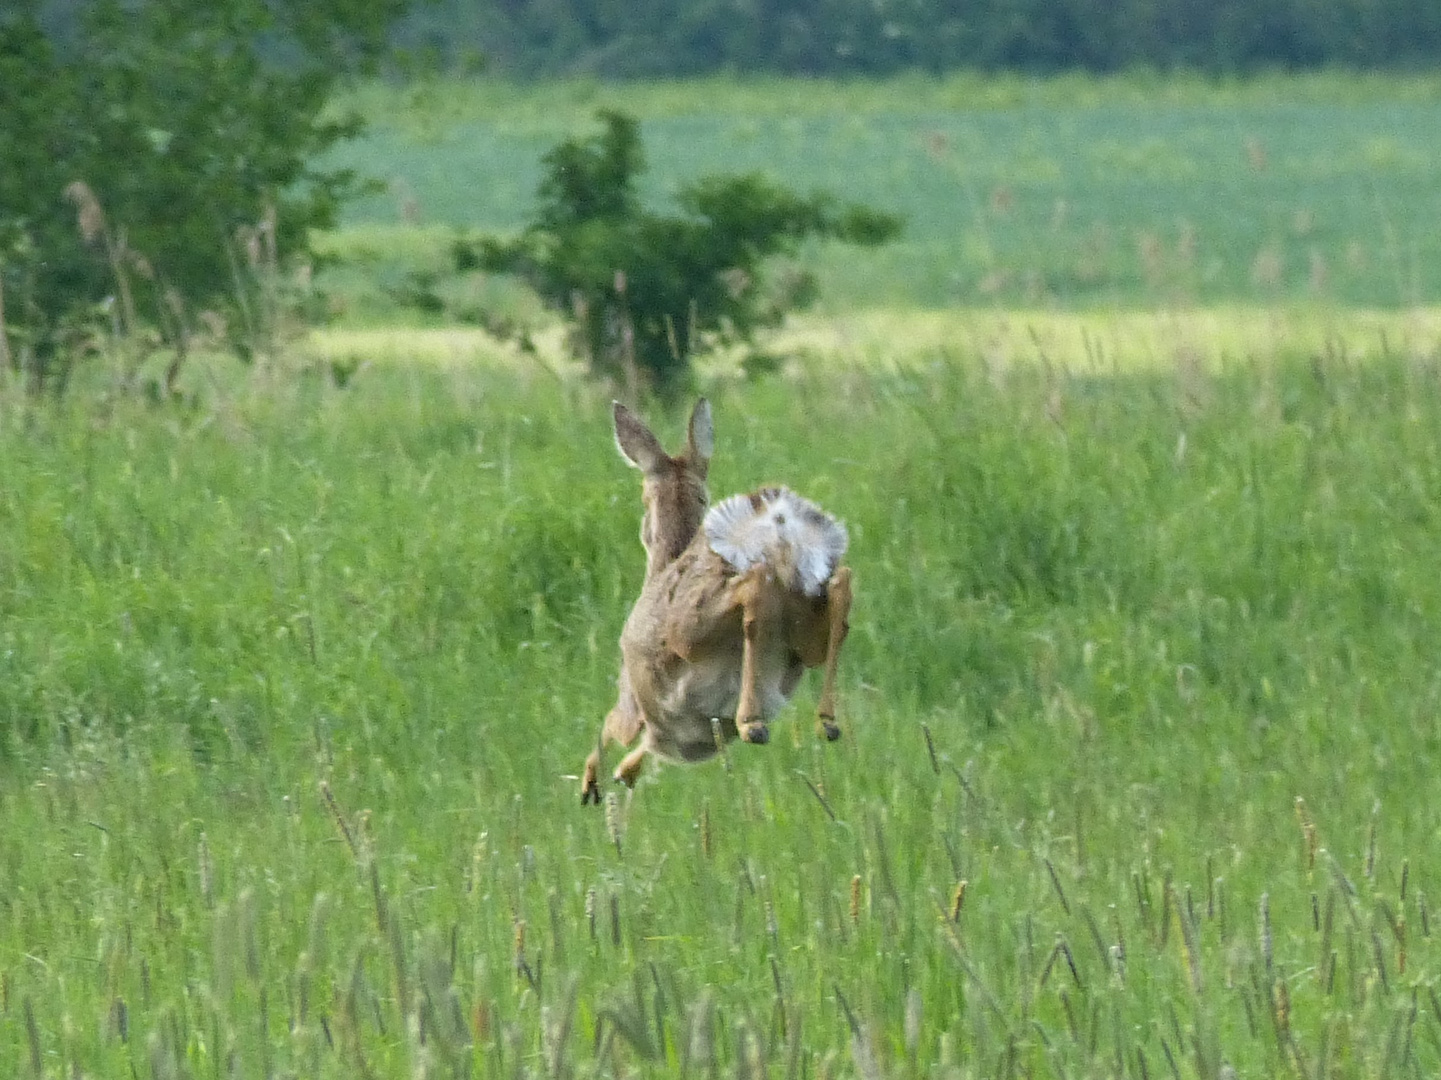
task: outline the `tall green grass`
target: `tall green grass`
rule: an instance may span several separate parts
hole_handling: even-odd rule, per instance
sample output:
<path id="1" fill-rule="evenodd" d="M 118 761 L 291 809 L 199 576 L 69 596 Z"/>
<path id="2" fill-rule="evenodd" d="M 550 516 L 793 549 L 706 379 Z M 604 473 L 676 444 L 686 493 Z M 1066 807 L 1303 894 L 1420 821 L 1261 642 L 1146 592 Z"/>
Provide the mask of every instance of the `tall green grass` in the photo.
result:
<path id="1" fill-rule="evenodd" d="M 871 254 L 820 246 L 802 255 L 819 273 L 829 308 L 971 304 L 1145 307 L 1180 304 L 1312 302 L 1394 307 L 1433 302 L 1441 295 L 1441 245 L 1431 224 L 1441 215 L 1440 152 L 1431 133 L 1441 127 L 1441 98 L 1435 79 L 1332 75 L 1213 83 L 1187 76 L 1036 80 L 964 78 L 863 83 L 788 81 L 604 86 L 576 83 L 521 89 L 484 82 L 359 87 L 350 100 L 374 126 L 335 159 L 383 182 L 384 191 L 356 205 L 329 245 L 397 282 L 401 267 L 444 267 L 447 227 L 517 230 L 532 214 L 542 154 L 563 137 L 588 129 L 598 106 L 626 108 L 639 115 L 649 160 L 646 197 L 664 203 L 682 183 L 708 173 L 757 170 L 794 187 L 827 189 L 906 215 L 910 227 L 899 242 Z M 352 319 L 372 319 L 387 309 L 370 282 L 353 274 L 332 277 Z"/>
<path id="2" fill-rule="evenodd" d="M 316 381 L 213 393 L 189 413 L 92 402 L 0 408 L 0 1072 L 18 1076 L 1231 1076 L 1430 1076 L 1441 1064 L 1440 955 L 1428 905 L 1438 886 L 1437 636 L 1441 626 L 1441 372 L 1426 363 L 1293 360 L 1255 369 L 1099 379 L 1019 369 L 976 375 L 965 358 L 937 357 L 902 374 L 716 385 L 715 494 L 783 480 L 847 520 L 859 593 L 842 670 L 843 741 L 820 745 L 808 730 L 809 683 L 768 748 L 731 747 L 727 762 L 655 770 L 600 812 L 581 808 L 574 778 L 614 692 L 617 633 L 641 577 L 636 477 L 612 454 L 605 397 L 587 387 L 480 370 L 367 369 L 342 391 Z"/>

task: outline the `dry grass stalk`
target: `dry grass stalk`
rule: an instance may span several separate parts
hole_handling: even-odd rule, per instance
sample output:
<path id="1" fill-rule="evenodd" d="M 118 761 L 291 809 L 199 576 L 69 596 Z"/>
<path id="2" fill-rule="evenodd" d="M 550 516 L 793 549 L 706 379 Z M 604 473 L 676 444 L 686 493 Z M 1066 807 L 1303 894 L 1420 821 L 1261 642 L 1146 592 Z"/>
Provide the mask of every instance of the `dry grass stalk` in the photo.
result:
<path id="1" fill-rule="evenodd" d="M 1069 917 L 1072 913 L 1063 888 L 1053 864 L 1049 858 L 1045 858 L 1044 861 L 1051 883 L 1065 914 Z"/>
<path id="2" fill-rule="evenodd" d="M 619 805 L 616 793 L 612 791 L 606 793 L 604 800 L 604 809 L 605 823 L 607 834 L 616 851 L 618 856 L 622 856 L 622 849 Z"/>
<path id="3" fill-rule="evenodd" d="M 1272 1016 L 1279 1047 L 1284 1053 L 1291 1039 L 1290 1021 L 1291 1007 L 1287 982 L 1283 979 L 1279 979 L 1273 984 L 1272 1003 Z"/>
<path id="4" fill-rule="evenodd" d="M 1390 982 L 1386 968 L 1384 956 L 1384 949 L 1381 943 L 1380 935 L 1373 928 L 1370 935 L 1373 947 L 1373 957 L 1376 970 L 1383 992 L 1388 995 L 1390 994 Z"/>
<path id="5" fill-rule="evenodd" d="M 1139 918 L 1142 928 L 1148 935 L 1152 935 L 1151 918 L 1151 903 L 1140 873 L 1133 870 L 1132 875 L 1133 888 L 1136 898 Z"/>
<path id="6" fill-rule="evenodd" d="M 43 1080 L 45 1074 L 44 1069 L 44 1062 L 40 1035 L 31 1000 L 27 996 L 23 1002 L 23 1008 L 28 1052 L 31 1069 L 36 1080 Z"/>
<path id="7" fill-rule="evenodd" d="M 1182 946 L 1192 992 L 1199 996 L 1202 990 L 1202 977 L 1200 964 L 1199 943 L 1194 916 L 1187 910 L 1183 910 L 1177 907 L 1177 917 L 1180 924 Z"/>
<path id="8" fill-rule="evenodd" d="M 962 879 L 956 885 L 952 895 L 949 913 L 949 919 L 952 924 L 958 923 L 962 911 L 968 883 L 967 879 Z"/>
<path id="9" fill-rule="evenodd" d="M 1317 839 L 1316 828 L 1303 797 L 1297 796 L 1295 800 L 1295 808 L 1298 822 L 1302 831 L 1307 870 L 1314 869 L 1317 851 Z"/>
<path id="10" fill-rule="evenodd" d="M 328 781 L 322 779 L 319 784 L 319 789 L 335 823 L 357 863 L 361 862 L 361 855 L 353 835 L 334 797 Z"/>
<path id="11" fill-rule="evenodd" d="M 1259 904 L 1259 933 L 1260 947 L 1267 978 L 1271 976 L 1273 969 L 1273 943 L 1269 907 L 1269 893 L 1262 893 Z"/>
<path id="12" fill-rule="evenodd" d="M 388 924 L 388 906 L 383 888 L 379 878 L 378 867 L 373 861 L 368 865 L 373 905 L 378 929 L 384 931 Z"/>
<path id="13" fill-rule="evenodd" d="M 202 830 L 198 846 L 198 871 L 200 891 L 205 905 L 208 909 L 214 907 L 212 869 L 211 860 L 206 833 Z"/>
<path id="14" fill-rule="evenodd" d="M 925 740 L 927 748 L 929 760 L 933 771 L 936 775 L 940 775 L 940 767 L 931 732 L 928 724 L 922 723 L 921 727 Z"/>
<path id="15" fill-rule="evenodd" d="M 1229 937 L 1229 927 L 1227 913 L 1224 878 L 1217 877 L 1213 879 L 1213 890 L 1215 897 L 1215 907 L 1220 939 L 1225 943 Z"/>
<path id="16" fill-rule="evenodd" d="M 78 229 L 84 243 L 93 245 L 99 242 L 104 248 L 120 298 L 121 332 L 127 339 L 135 332 L 137 325 L 136 311 L 126 266 L 127 261 L 136 266 L 135 257 L 131 257 L 122 232 L 118 237 L 111 230 L 100 202 L 92 189 L 82 180 L 75 180 L 64 189 L 64 197 L 76 207 Z"/>
<path id="17" fill-rule="evenodd" d="M 525 950 L 526 938 L 526 920 L 516 918 L 513 925 L 513 969 L 518 978 L 528 969 Z"/>
<path id="18" fill-rule="evenodd" d="M 1378 801 L 1373 807 L 1373 811 L 1368 830 L 1368 836 L 1364 869 L 1364 876 L 1368 879 L 1374 879 L 1376 858 L 1377 822 L 1380 806 Z"/>
<path id="19" fill-rule="evenodd" d="M 923 1017 L 923 1000 L 919 991 L 913 986 L 907 993 L 904 1013 L 903 1028 L 904 1043 L 908 1057 L 914 1062 L 918 1055 Z"/>
<path id="20" fill-rule="evenodd" d="M 838 820 L 836 815 L 825 796 L 823 789 L 802 772 L 801 777 L 833 823 Z"/>
<path id="21" fill-rule="evenodd" d="M 404 936 L 399 915 L 392 910 L 385 929 L 389 945 L 395 980 L 395 993 L 397 1005 L 403 1017 L 411 1015 L 412 1007 Z"/>
<path id="22" fill-rule="evenodd" d="M 1044 988 L 1049 978 L 1056 961 L 1060 957 L 1063 942 L 1060 933 L 1056 934 L 1056 942 L 1048 955 L 1037 982 L 1038 991 Z"/>
<path id="23" fill-rule="evenodd" d="M 0 274 L 0 371 L 8 370 L 12 367 L 13 359 L 9 344 L 8 332 L 5 311 L 4 281 L 3 274 Z"/>
<path id="24" fill-rule="evenodd" d="M 1168 944 L 1169 936 L 1173 897 L 1173 891 L 1171 875 L 1168 871 L 1163 879 L 1162 894 L 1162 906 L 1158 931 L 1159 936 L 1158 947 L 1164 950 Z"/>
<path id="25" fill-rule="evenodd" d="M 728 774 L 732 772 L 733 767 L 721 722 L 718 717 L 711 719 L 712 734 L 718 753 L 722 760 L 724 771 Z"/>
<path id="26" fill-rule="evenodd" d="M 850 919 L 853 926 L 859 926 L 861 910 L 861 891 L 862 880 L 860 874 L 855 874 L 852 878 L 850 886 L 850 898 L 849 909 Z M 959 909 L 955 908 L 958 914 Z"/>
<path id="27" fill-rule="evenodd" d="M 686 1044 L 686 1057 L 682 1069 L 698 1064 L 710 1078 L 718 1075 L 719 1064 L 715 1051 L 715 1002 L 709 991 L 705 991 L 690 1009 L 688 1037 Z"/>

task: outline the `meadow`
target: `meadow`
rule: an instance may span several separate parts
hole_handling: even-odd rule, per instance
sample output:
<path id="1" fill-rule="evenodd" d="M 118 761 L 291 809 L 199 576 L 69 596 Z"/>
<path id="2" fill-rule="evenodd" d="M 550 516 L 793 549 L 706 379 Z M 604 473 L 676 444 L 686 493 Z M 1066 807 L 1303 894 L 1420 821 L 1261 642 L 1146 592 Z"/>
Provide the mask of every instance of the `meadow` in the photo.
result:
<path id="1" fill-rule="evenodd" d="M 829 189 L 907 216 L 902 240 L 861 258 L 847 247 L 815 247 L 804 256 L 820 275 L 823 314 L 880 306 L 1058 307 L 1078 310 L 1249 302 L 1399 308 L 1433 302 L 1441 295 L 1441 244 L 1432 225 L 1441 215 L 1441 151 L 1431 134 L 1441 128 L 1441 81 L 1433 77 L 1383 78 L 1330 74 L 1232 83 L 1187 78 L 919 79 L 879 83 L 713 82 L 610 87 L 582 82 L 522 91 L 476 82 L 360 87 L 346 103 L 372 124 L 370 135 L 346 148 L 337 161 L 379 181 L 383 189 L 354 205 L 330 248 L 364 267 L 339 276 L 347 320 L 394 321 L 395 311 L 376 283 L 396 284 L 403 268 L 443 267 L 453 229 L 515 230 L 530 214 L 543 152 L 562 138 L 593 128 L 596 108 L 623 108 L 640 118 L 649 161 L 646 196 L 662 202 L 684 181 L 713 172 L 759 171 L 802 190 Z M 479 287 L 472 304 L 502 302 Z"/>
<path id="2" fill-rule="evenodd" d="M 698 374 L 717 418 L 712 496 L 782 480 L 846 520 L 858 595 L 841 667 L 841 742 L 819 743 L 810 728 L 817 684 L 807 680 L 765 747 L 738 746 L 706 766 L 660 768 L 583 809 L 576 775 L 615 693 L 616 637 L 642 577 L 638 481 L 612 448 L 608 389 L 455 328 L 419 329 L 367 308 L 260 370 L 198 363 L 185 400 L 160 406 L 114 392 L 99 374 L 61 402 L 29 400 L 0 383 L 0 1075 L 31 1077 L 517 1077 L 1056 1078 L 1427 1077 L 1441 1069 L 1441 930 L 1431 927 L 1441 876 L 1441 668 L 1441 363 L 1434 315 L 1405 295 L 1280 297 L 1247 279 L 1173 309 L 1138 285 L 1072 305 L 999 293 L 959 336 L 901 263 L 881 263 L 866 311 L 836 273 L 832 298 L 774 373 L 747 375 L 722 362 Z M 1050 110 L 1059 129 L 1096 107 L 1140 119 L 1175 108 L 1361 110 L 1388 117 L 1436 109 L 1435 83 L 1328 79 L 1148 92 L 1146 83 L 987 83 L 997 121 Z M 490 102 L 528 130 L 532 154 L 609 92 L 438 96 L 436 130 Z M 340 290 L 358 304 L 384 261 L 433 258 L 441 231 L 387 223 L 375 202 L 329 242 L 377 256 Z M 652 89 L 646 136 L 702 99 L 751 105 L 763 140 L 772 116 L 824 113 L 811 88 Z M 1401 165 L 1365 171 L 1419 253 L 1430 186 Z M 1266 170 L 1250 172 L 1243 136 L 1225 138 L 1240 206 L 1282 169 L 1272 140 Z M 853 89 L 859 129 L 906 93 L 927 109 L 947 87 Z M 1226 211 L 1161 185 L 1155 213 L 1225 224 Z M 354 151 L 406 162 L 425 110 L 407 107 L 391 123 L 410 149 Z M 1336 220 L 1383 249 L 1368 209 L 1343 198 Z M 1034 266 L 1059 257 L 1040 233 L 1006 239 Z M 667 442 L 679 439 L 685 403 L 645 410 Z M 384 114 L 397 92 L 373 87 L 357 101 Z M 839 362 L 824 334 L 843 337 L 857 362 Z M 1127 342 L 1162 328 L 1128 363 Z"/>
<path id="3" fill-rule="evenodd" d="M 479 370 L 376 368 L 341 391 L 315 377 L 217 399 L 194 415 L 161 416 L 132 405 L 4 412 L 0 549 L 6 566 L 0 714 L 6 782 L 0 793 L 0 1055 L 14 1075 L 674 1075 L 1224 1075 L 1428 1075 L 1441 1061 L 1428 896 L 1436 891 L 1438 542 L 1441 398 L 1435 365 L 1300 360 L 1261 370 L 1092 379 L 1021 367 L 1001 376 L 941 363 L 907 373 L 715 386 L 718 493 L 782 476 L 847 518 L 860 593 L 843 672 L 844 740 L 819 745 L 804 718 L 810 686 L 769 748 L 732 747 L 728 764 L 658 770 L 598 811 L 580 808 L 574 776 L 613 692 L 615 637 L 641 573 L 634 477 L 611 452 L 605 395 L 595 387 Z"/>

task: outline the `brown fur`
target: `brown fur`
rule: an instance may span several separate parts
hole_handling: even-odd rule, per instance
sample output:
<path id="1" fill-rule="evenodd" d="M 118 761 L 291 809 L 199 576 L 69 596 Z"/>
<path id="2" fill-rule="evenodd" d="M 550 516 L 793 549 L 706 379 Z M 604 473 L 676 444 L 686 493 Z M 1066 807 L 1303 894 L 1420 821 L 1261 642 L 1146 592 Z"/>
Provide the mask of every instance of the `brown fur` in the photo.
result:
<path id="1" fill-rule="evenodd" d="M 623 406 L 615 405 L 616 439 L 624 457 L 644 473 L 642 539 L 647 552 L 647 578 L 622 632 L 618 702 L 604 720 L 598 745 L 585 762 L 582 801 L 600 801 L 599 777 L 606 743 L 640 744 L 621 761 L 614 778 L 633 786 L 648 753 L 684 763 L 707 759 L 719 751 L 718 739 L 768 742 L 768 724 L 790 697 L 806 668 L 825 667 L 817 729 L 829 739 L 840 737 L 834 714 L 837 655 L 847 632 L 852 593 L 850 568 L 839 565 L 818 597 L 783 585 L 775 567 L 763 561 L 740 573 L 712 550 L 701 527 L 707 498 L 705 481 L 712 441 L 709 404 L 701 398 L 692 413 L 686 450 L 674 457 L 667 455 L 649 429 Z"/>

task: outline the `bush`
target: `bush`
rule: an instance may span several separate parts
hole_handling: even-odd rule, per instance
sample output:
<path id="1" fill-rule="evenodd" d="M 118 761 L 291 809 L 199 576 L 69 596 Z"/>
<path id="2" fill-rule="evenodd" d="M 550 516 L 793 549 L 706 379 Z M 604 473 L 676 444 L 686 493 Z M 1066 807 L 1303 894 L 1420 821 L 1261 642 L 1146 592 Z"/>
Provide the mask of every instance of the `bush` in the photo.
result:
<path id="1" fill-rule="evenodd" d="M 328 119 L 323 112 L 339 75 L 381 46 L 385 30 L 410 0 L 326 0 L 322 4 L 257 0 L 135 0 L 92 3 L 59 43 L 51 39 L 31 4 L 0 15 L 0 84 L 7 88 L 0 116 L 0 338 L 0 362 L 21 371 L 31 386 L 63 388 L 75 357 L 89 348 L 123 339 L 132 359 L 158 344 L 172 356 L 163 382 L 170 391 L 202 320 L 245 355 L 273 329 L 285 276 L 307 256 L 307 230 L 332 225 L 338 203 L 358 188 L 350 172 L 316 167 L 318 154 L 356 130 L 355 121 Z M 284 62 L 264 58 L 279 49 Z"/>
<path id="2" fill-rule="evenodd" d="M 806 237 L 821 237 L 870 246 L 885 242 L 900 232 L 899 218 L 861 205 L 842 205 L 828 194 L 797 195 L 758 175 L 705 177 L 683 188 L 678 195 L 679 215 L 662 214 L 642 208 L 635 186 L 645 160 L 636 121 L 623 113 L 605 110 L 598 114 L 604 129 L 591 137 L 565 140 L 546 154 L 536 217 L 517 238 L 462 240 L 456 246 L 457 267 L 516 274 L 534 288 L 546 305 L 571 320 L 574 347 L 597 374 L 646 383 L 664 394 L 682 385 L 694 352 L 712 344 L 750 341 L 756 329 L 776 324 L 787 311 L 809 304 L 816 294 L 813 276 L 798 270 L 777 281 L 767 280 L 765 263 L 773 256 L 791 252 Z"/>

